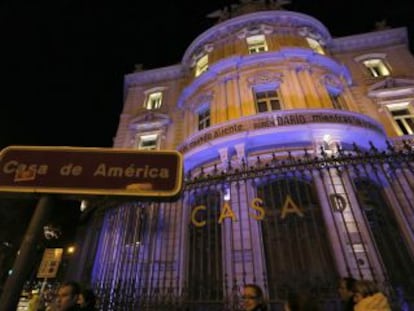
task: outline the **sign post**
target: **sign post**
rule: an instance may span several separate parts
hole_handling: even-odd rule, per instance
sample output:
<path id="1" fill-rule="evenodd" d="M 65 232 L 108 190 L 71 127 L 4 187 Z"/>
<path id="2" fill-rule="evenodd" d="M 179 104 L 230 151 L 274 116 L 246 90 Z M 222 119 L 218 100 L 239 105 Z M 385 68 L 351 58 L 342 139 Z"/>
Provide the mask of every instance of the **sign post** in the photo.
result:
<path id="1" fill-rule="evenodd" d="M 43 195 L 40 199 L 37 205 L 20 247 L 20 249 L 14 263 L 11 275 L 10 274 L 6 281 L 0 299 L 0 311 L 5 311 L 16 310 L 22 287 L 29 272 L 30 265 L 28 264 L 33 257 L 36 243 L 42 231 L 45 220 L 51 212 L 52 206 L 52 197 L 49 195 Z"/>
<path id="2" fill-rule="evenodd" d="M 0 151 L 0 192 L 42 193 L 20 248 L 19 254 L 14 263 L 13 272 L 6 281 L 5 286 L 0 298 L 0 311 L 15 310 L 17 305 L 21 289 L 28 272 L 29 262 L 33 253 L 35 245 L 45 221 L 52 210 L 51 194 L 126 196 L 169 198 L 177 196 L 181 190 L 183 167 L 181 154 L 175 151 L 150 151 L 104 148 L 48 147 L 29 146 L 10 146 Z M 57 272 L 56 258 L 45 252 L 45 263 L 41 265 L 38 276 L 46 278 Z"/>
<path id="3" fill-rule="evenodd" d="M 55 278 L 57 274 L 62 258 L 63 252 L 63 248 L 45 248 L 43 255 L 37 274 L 37 278 L 42 278 L 44 279 L 39 293 L 40 297 L 43 293 L 47 283 L 47 279 L 51 278 Z"/>
<path id="4" fill-rule="evenodd" d="M 49 147 L 12 146 L 4 149 L 0 152 L 0 191 L 7 192 L 17 192 L 106 195 L 152 197 L 175 197 L 181 190 L 183 166 L 181 154 L 176 151 L 150 151 L 123 149 L 99 148 Z"/>

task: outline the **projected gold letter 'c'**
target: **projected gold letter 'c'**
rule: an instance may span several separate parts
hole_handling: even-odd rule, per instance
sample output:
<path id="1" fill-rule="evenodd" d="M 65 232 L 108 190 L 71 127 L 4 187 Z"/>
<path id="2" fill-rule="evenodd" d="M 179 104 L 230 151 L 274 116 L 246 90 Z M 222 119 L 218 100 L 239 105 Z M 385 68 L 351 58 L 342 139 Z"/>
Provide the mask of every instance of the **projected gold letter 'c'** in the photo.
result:
<path id="1" fill-rule="evenodd" d="M 200 210 L 206 210 L 206 206 L 202 205 L 200 205 L 196 207 L 192 210 L 191 216 L 191 220 L 193 224 L 197 227 L 202 227 L 206 225 L 206 221 L 197 221 L 196 218 L 196 213 Z"/>

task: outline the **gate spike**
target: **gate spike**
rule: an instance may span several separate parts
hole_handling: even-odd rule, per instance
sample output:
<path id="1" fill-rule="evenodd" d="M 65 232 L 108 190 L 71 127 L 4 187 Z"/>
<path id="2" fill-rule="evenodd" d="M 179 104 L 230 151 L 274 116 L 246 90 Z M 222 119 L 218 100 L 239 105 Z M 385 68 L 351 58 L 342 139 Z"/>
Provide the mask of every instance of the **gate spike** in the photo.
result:
<path id="1" fill-rule="evenodd" d="M 353 151 L 355 151 L 357 153 L 361 153 L 361 151 L 355 142 L 351 145 L 353 145 Z"/>
<path id="2" fill-rule="evenodd" d="M 389 140 L 386 140 L 387 149 L 391 152 L 393 153 L 395 152 L 395 148 L 394 147 L 390 142 Z"/>
<path id="3" fill-rule="evenodd" d="M 327 156 L 327 152 L 326 154 L 325 150 L 323 146 L 320 146 L 320 155 L 324 158 L 328 157 Z"/>
<path id="4" fill-rule="evenodd" d="M 369 144 L 371 148 L 370 149 L 372 152 L 377 153 L 378 153 L 378 150 L 375 146 L 372 141 L 369 141 Z"/>
<path id="5" fill-rule="evenodd" d="M 343 155 L 344 153 L 344 151 L 341 145 L 341 143 L 340 145 L 337 141 L 336 143 L 336 147 L 338 154 Z"/>
<path id="6" fill-rule="evenodd" d="M 245 171 L 246 166 L 246 162 L 244 156 L 241 161 L 243 171 L 244 169 Z"/>
<path id="7" fill-rule="evenodd" d="M 414 150 L 413 149 L 409 144 L 407 141 L 408 140 L 403 140 L 404 149 L 405 149 L 410 152 Z"/>
<path id="8" fill-rule="evenodd" d="M 257 156 L 257 162 L 256 163 L 257 167 L 260 167 L 261 165 L 261 160 L 260 156 Z"/>

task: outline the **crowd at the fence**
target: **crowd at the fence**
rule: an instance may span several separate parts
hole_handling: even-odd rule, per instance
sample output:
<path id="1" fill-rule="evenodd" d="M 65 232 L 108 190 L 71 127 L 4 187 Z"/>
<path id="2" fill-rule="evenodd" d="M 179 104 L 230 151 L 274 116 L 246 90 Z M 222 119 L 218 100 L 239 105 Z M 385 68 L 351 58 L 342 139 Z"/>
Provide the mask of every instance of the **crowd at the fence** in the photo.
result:
<path id="1" fill-rule="evenodd" d="M 384 292 L 380 290 L 376 282 L 369 280 L 357 280 L 351 277 L 345 277 L 340 279 L 338 290 L 339 294 L 341 298 L 344 303 L 344 311 L 354 310 L 357 311 L 374 310 L 372 311 L 392 310 L 388 299 Z"/>
<path id="2" fill-rule="evenodd" d="M 28 311 L 82 311 L 80 310 L 92 311 L 96 310 L 97 299 L 92 289 L 88 288 L 83 288 L 76 282 L 66 282 L 61 284 L 54 290 L 46 290 L 41 297 L 32 293 L 29 298 Z M 338 293 L 343 304 L 342 311 L 392 311 L 387 297 L 378 287 L 374 281 L 366 280 L 357 280 L 351 277 L 344 277 L 339 280 L 338 285 Z M 244 311 L 267 311 L 267 304 L 263 290 L 258 284 L 245 284 L 241 290 L 241 309 Z M 291 291 L 284 304 L 284 311 L 320 311 L 317 298 L 309 292 L 299 292 Z"/>
<path id="3" fill-rule="evenodd" d="M 338 293 L 341 299 L 343 311 L 391 311 L 391 307 L 388 299 L 384 293 L 379 288 L 375 282 L 370 280 L 357 280 L 351 277 L 344 277 L 339 280 L 338 289 Z M 284 311 L 317 311 L 321 310 L 318 304 L 317 298 L 307 291 L 298 292 L 292 291 L 289 294 L 284 305 Z M 262 288 L 255 284 L 245 284 L 242 289 L 242 309 L 245 311 L 267 311 L 267 305 Z"/>
<path id="4" fill-rule="evenodd" d="M 70 281 L 61 284 L 55 288 L 54 287 L 48 288 L 42 292 L 34 291 L 29 291 L 27 311 L 97 311 L 96 306 L 97 300 L 94 291 L 87 287 L 83 287 L 77 282 Z"/>

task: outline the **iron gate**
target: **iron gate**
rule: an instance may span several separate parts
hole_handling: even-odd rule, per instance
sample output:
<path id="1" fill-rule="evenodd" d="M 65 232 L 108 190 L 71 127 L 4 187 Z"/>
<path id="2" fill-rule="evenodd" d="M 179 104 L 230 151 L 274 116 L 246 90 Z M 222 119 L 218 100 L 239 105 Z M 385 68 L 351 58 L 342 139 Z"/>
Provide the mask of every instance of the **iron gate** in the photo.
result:
<path id="1" fill-rule="evenodd" d="M 133 202 L 107 210 L 104 218 L 92 275 L 92 282 L 100 298 L 102 310 L 237 310 L 239 303 L 239 286 L 248 283 L 257 283 L 265 289 L 272 310 L 280 310 L 287 296 L 293 292 L 305 293 L 313 298 L 323 310 L 338 310 L 337 281 L 340 275 L 374 279 L 388 295 L 397 309 L 410 306 L 414 310 L 414 168 L 412 148 L 406 143 L 402 149 L 395 150 L 390 144 L 387 151 L 378 151 L 374 146 L 369 150 L 361 151 L 355 146 L 348 151 L 341 150 L 329 156 L 324 150 L 317 157 L 305 151 L 300 156 L 272 154 L 234 165 L 231 161 L 225 166 L 209 166 L 188 174 L 181 198 L 175 202 Z"/>

